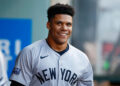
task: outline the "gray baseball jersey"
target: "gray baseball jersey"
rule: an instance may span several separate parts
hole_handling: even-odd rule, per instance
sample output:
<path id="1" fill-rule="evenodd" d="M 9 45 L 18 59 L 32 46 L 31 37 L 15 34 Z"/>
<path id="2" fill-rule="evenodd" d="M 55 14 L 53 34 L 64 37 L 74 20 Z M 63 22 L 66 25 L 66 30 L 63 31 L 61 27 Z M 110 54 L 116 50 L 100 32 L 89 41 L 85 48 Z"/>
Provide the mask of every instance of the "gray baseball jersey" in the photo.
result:
<path id="1" fill-rule="evenodd" d="M 93 73 L 91 65 L 86 55 L 82 52 L 71 45 L 69 43 L 69 50 L 62 55 L 60 55 L 52 49 L 49 46 L 46 41 L 47 40 L 40 40 L 24 48 L 18 56 L 13 72 L 10 78 L 10 80 L 13 80 L 18 82 L 26 86 L 93 86 Z"/>

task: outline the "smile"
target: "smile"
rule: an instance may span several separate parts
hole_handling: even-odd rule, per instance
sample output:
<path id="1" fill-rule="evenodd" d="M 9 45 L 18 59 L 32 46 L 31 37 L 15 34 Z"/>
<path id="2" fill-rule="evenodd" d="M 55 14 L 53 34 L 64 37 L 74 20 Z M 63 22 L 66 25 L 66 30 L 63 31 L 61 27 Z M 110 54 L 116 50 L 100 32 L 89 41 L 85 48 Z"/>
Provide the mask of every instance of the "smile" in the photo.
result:
<path id="1" fill-rule="evenodd" d="M 61 33 L 58 35 L 63 36 L 65 36 L 69 34 L 67 33 Z"/>
<path id="2" fill-rule="evenodd" d="M 59 34 L 62 36 L 66 36 L 68 34 Z"/>

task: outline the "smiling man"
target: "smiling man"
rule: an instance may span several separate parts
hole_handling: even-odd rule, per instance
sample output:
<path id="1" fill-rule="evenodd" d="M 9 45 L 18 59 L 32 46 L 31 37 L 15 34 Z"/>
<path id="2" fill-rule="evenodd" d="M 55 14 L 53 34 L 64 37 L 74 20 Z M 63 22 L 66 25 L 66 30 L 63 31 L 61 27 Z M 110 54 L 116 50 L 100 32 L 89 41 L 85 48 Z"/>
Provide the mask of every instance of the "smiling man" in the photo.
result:
<path id="1" fill-rule="evenodd" d="M 48 19 L 47 26 L 49 33 L 48 32 L 48 37 L 44 40 L 40 40 L 26 47 L 22 50 L 18 56 L 14 69 L 10 78 L 11 82 L 11 86 L 93 86 L 93 73 L 92 68 L 87 56 L 81 51 L 77 49 L 70 44 L 68 42 L 69 37 L 71 36 L 72 30 L 73 18 L 74 14 L 74 10 L 70 5 L 64 4 L 56 4 L 48 8 Z"/>

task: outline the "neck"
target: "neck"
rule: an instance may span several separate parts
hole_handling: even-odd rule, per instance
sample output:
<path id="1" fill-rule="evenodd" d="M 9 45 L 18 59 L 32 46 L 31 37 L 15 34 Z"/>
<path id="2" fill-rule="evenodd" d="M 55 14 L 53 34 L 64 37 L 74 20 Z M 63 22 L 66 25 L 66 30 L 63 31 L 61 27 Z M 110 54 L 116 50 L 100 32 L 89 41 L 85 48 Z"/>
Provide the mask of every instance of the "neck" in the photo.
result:
<path id="1" fill-rule="evenodd" d="M 51 40 L 50 41 L 48 37 L 47 40 L 46 40 L 50 47 L 54 50 L 58 52 L 65 50 L 67 47 L 67 43 L 62 44 L 58 44 Z"/>

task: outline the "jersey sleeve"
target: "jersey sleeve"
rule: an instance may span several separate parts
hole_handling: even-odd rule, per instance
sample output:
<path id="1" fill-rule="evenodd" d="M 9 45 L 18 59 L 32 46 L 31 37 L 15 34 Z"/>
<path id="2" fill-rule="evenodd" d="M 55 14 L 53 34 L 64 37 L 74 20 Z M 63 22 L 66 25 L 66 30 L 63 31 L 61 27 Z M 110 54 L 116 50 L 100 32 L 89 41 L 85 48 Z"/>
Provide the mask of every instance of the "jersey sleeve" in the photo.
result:
<path id="1" fill-rule="evenodd" d="M 32 65 L 32 58 L 31 60 L 32 55 L 30 54 L 32 54 L 30 50 L 31 49 L 25 48 L 20 52 L 20 53 L 17 58 L 16 61 L 15 66 L 13 70 L 11 75 L 10 80 L 15 81 L 24 85 L 27 86 L 30 84 L 32 77 L 32 67 L 31 69 Z"/>
<path id="2" fill-rule="evenodd" d="M 93 72 L 92 67 L 90 63 L 88 63 L 88 65 L 86 67 L 81 79 L 79 81 L 78 79 L 77 86 L 94 86 L 93 79 Z"/>

